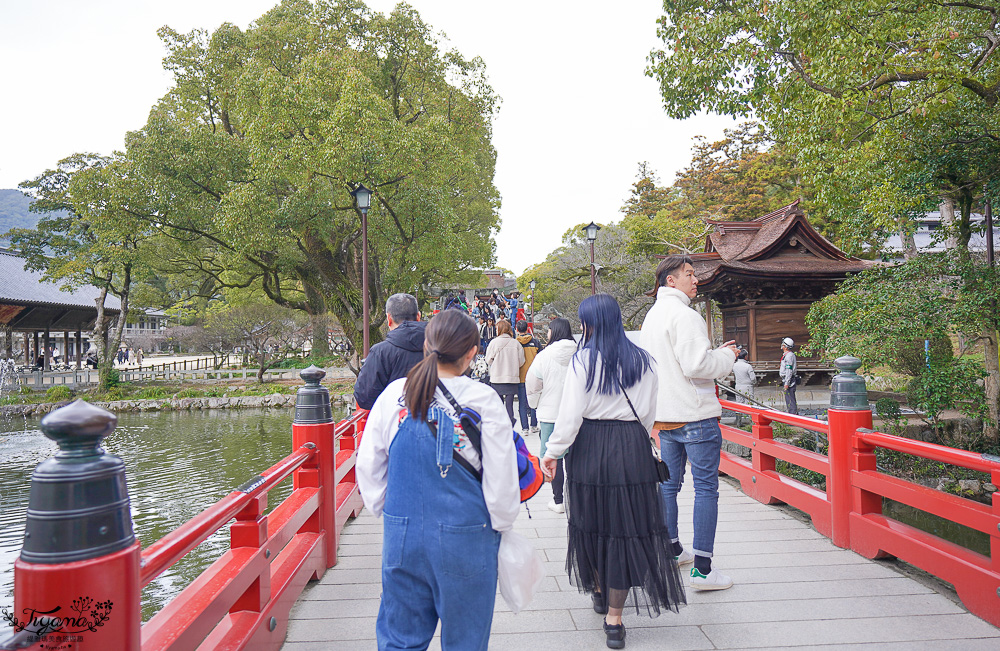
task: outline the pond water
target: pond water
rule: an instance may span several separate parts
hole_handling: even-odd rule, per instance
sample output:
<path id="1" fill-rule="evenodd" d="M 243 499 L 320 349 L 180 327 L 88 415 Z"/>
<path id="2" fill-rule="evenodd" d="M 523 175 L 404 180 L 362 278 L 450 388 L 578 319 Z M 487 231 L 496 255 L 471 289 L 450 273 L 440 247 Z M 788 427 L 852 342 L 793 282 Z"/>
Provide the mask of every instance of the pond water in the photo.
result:
<path id="1" fill-rule="evenodd" d="M 241 409 L 235 410 L 174 411 L 118 414 L 118 429 L 103 442 L 107 452 L 124 459 L 136 536 L 145 548 L 291 452 L 292 409 Z M 38 430 L 38 420 L 18 418 L 5 422 L 0 418 L 0 607 L 13 605 L 13 566 L 22 545 L 31 474 L 38 463 L 54 455 L 58 447 Z M 142 599 L 143 622 L 151 617 L 229 547 L 228 526 L 216 533 L 144 589 Z M 269 492 L 268 504 L 272 509 L 291 492 L 291 477 Z M 333 413 L 336 421 L 348 415 L 349 409 Z"/>

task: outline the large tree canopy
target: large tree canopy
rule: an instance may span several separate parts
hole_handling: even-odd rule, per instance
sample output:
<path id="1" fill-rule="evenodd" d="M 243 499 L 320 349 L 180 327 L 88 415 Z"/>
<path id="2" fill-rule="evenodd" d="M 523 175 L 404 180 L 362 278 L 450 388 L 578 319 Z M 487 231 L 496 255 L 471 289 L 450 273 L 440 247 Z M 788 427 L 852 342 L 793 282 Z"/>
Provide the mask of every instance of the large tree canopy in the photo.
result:
<path id="1" fill-rule="evenodd" d="M 942 197 L 951 197 L 960 208 L 959 238 L 968 241 L 969 213 L 985 182 L 996 182 L 1000 160 L 1000 120 L 997 103 L 1000 86 L 1000 40 L 996 31 L 1000 8 L 995 3 L 930 0 L 733 0 L 665 0 L 659 32 L 666 49 L 653 52 L 648 73 L 660 81 L 665 108 L 673 117 L 687 117 L 700 110 L 758 117 L 776 138 L 792 147 L 817 185 L 818 199 L 839 213 L 847 246 L 911 227 L 905 219 Z"/>
<path id="2" fill-rule="evenodd" d="M 444 49 L 416 11 L 402 3 L 388 16 L 372 12 L 357 0 L 285 0 L 244 31 L 226 23 L 211 34 L 198 30 L 183 35 L 164 27 L 159 32 L 169 50 L 164 66 L 174 74 L 175 86 L 152 109 L 146 126 L 129 134 L 120 161 L 130 182 L 142 187 L 147 198 L 134 213 L 173 241 L 160 261 L 165 271 L 209 277 L 212 293 L 222 288 L 259 286 L 271 301 L 316 315 L 332 310 L 360 350 L 362 323 L 360 214 L 350 192 L 360 183 L 376 191 L 368 217 L 373 341 L 378 341 L 385 296 L 398 291 L 417 292 L 423 283 L 459 278 L 493 262 L 499 196 L 493 184 L 495 152 L 491 144 L 491 124 L 499 102 L 486 80 L 483 62 Z"/>

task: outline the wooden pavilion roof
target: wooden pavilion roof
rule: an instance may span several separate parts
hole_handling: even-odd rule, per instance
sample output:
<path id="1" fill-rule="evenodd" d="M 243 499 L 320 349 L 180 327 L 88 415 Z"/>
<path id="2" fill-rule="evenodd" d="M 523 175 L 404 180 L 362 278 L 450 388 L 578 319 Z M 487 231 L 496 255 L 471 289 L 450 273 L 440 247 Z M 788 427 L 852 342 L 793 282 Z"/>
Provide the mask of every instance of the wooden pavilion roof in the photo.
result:
<path id="1" fill-rule="evenodd" d="M 741 222 L 705 220 L 713 229 L 706 238 L 705 251 L 691 256 L 699 284 L 699 292 L 710 296 L 730 280 L 775 280 L 805 282 L 813 281 L 826 282 L 840 280 L 850 274 L 865 270 L 875 263 L 849 256 L 817 232 L 810 224 L 797 201 L 750 221 Z"/>
<path id="2" fill-rule="evenodd" d="M 87 330 L 92 328 L 97 316 L 96 300 L 101 292 L 98 288 L 87 285 L 70 289 L 51 282 L 44 282 L 42 273 L 25 269 L 25 260 L 12 251 L 0 248 L 0 324 L 9 325 L 16 331 L 70 330 L 78 328 Z M 109 293 L 105 300 L 105 311 L 112 315 L 120 313 L 120 300 Z"/>

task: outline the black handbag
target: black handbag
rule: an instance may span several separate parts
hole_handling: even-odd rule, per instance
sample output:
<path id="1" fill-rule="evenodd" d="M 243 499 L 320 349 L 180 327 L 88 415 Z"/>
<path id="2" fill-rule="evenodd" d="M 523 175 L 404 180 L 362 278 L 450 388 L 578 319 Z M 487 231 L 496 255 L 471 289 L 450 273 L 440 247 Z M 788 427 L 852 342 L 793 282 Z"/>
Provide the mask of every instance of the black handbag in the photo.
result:
<path id="1" fill-rule="evenodd" d="M 649 437 L 652 455 L 654 459 L 659 483 L 667 482 L 670 478 L 669 469 L 667 465 L 662 459 L 659 451 L 653 441 L 652 437 Z M 637 423 L 641 426 L 641 420 L 638 416 L 637 412 L 634 407 L 619 380 L 618 381 L 620 389 L 635 417 Z"/>

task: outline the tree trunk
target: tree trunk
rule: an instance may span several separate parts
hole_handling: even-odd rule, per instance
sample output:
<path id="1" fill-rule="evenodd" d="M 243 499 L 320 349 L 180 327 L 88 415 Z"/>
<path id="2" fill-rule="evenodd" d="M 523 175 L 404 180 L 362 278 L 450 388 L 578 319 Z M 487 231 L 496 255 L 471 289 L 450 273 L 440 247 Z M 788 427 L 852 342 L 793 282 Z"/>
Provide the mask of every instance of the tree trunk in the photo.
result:
<path id="1" fill-rule="evenodd" d="M 984 433 L 988 441 L 995 443 L 1000 442 L 1000 331 L 994 330 L 985 338 L 985 369 L 987 373 L 985 380 L 985 390 L 988 413 L 988 420 L 984 429 Z"/>
<path id="2" fill-rule="evenodd" d="M 908 260 L 918 255 L 918 251 L 915 244 L 914 236 L 912 230 L 908 227 L 907 220 L 900 220 L 899 227 L 899 234 L 903 251 L 904 259 Z"/>
<path id="3" fill-rule="evenodd" d="M 13 341 L 14 335 L 12 327 L 8 325 L 3 325 L 4 343 L 4 359 L 13 359 L 14 355 L 13 350 Z"/>
<path id="4" fill-rule="evenodd" d="M 312 345 L 311 356 L 316 357 L 328 357 L 331 353 L 328 332 L 328 321 L 326 303 L 320 293 L 309 284 L 305 284 L 307 300 L 310 308 L 309 316 L 311 327 L 311 341 Z"/>
<path id="5" fill-rule="evenodd" d="M 949 249 L 955 249 L 958 245 L 955 215 L 955 203 L 954 198 L 947 196 L 942 196 L 939 208 L 941 215 L 941 224 L 947 233 L 946 247 Z"/>

